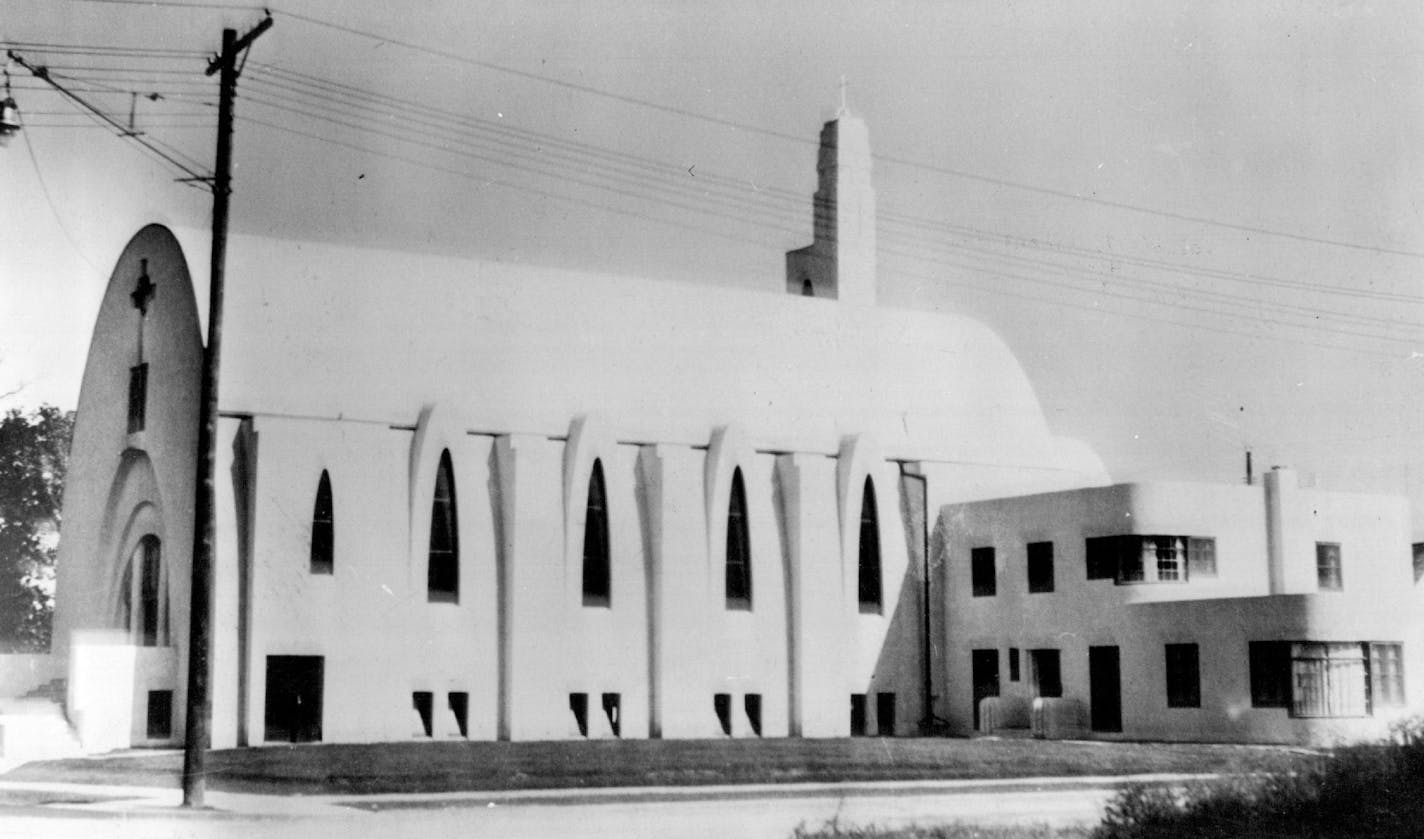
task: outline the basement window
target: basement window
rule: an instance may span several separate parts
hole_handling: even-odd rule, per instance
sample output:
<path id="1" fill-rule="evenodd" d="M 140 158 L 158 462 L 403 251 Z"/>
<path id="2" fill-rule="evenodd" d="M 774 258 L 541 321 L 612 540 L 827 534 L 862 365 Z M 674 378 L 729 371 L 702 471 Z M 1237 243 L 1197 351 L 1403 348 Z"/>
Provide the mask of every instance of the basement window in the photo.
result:
<path id="1" fill-rule="evenodd" d="M 744 707 L 750 730 L 758 737 L 762 736 L 762 695 L 755 693 L 751 693 L 744 696 Z"/>
<path id="2" fill-rule="evenodd" d="M 588 737 L 588 693 L 577 692 L 569 694 L 569 706 L 574 717 L 579 735 L 583 737 Z"/>
<path id="3" fill-rule="evenodd" d="M 714 697 L 714 708 L 722 733 L 727 736 L 731 736 L 732 732 L 731 701 L 731 695 L 726 693 L 716 693 Z"/>
<path id="4" fill-rule="evenodd" d="M 448 705 L 460 736 L 468 739 L 468 692 L 450 692 L 448 696 Z"/>
<path id="5" fill-rule="evenodd" d="M 433 693 L 426 691 L 417 691 L 412 694 L 413 707 L 419 717 L 424 737 L 433 737 Z"/>
<path id="6" fill-rule="evenodd" d="M 621 737 L 621 695 L 617 693 L 603 693 L 601 698 L 604 712 L 608 720 L 611 731 L 615 737 Z"/>

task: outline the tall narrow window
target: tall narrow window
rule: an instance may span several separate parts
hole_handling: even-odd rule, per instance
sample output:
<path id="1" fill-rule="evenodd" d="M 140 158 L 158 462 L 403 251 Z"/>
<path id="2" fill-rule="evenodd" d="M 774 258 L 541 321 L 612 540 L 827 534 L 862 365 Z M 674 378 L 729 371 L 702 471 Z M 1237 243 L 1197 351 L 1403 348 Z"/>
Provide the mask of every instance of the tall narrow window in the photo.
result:
<path id="1" fill-rule="evenodd" d="M 322 470 L 317 491 L 312 519 L 310 557 L 310 572 L 314 574 L 332 574 L 334 567 L 334 522 L 332 492 L 328 471 Z"/>
<path id="2" fill-rule="evenodd" d="M 585 606 L 610 606 L 611 585 L 608 517 L 605 484 L 600 460 L 595 459 L 590 477 L 586 508 L 583 549 L 582 580 L 582 601 Z"/>
<path id="3" fill-rule="evenodd" d="M 139 637 L 141 645 L 148 647 L 158 646 L 160 642 L 160 587 L 161 547 L 157 536 L 149 535 L 142 539 L 136 551 L 140 564 L 140 604 Z"/>
<path id="4" fill-rule="evenodd" d="M 441 456 L 436 475 L 431 517 L 428 563 L 428 600 L 435 602 L 457 602 L 459 590 L 458 533 L 456 493 L 450 454 L 446 449 Z"/>
<path id="5" fill-rule="evenodd" d="M 1339 590 L 1343 589 L 1341 551 L 1338 543 L 1316 543 L 1318 584 L 1321 590 Z"/>
<path id="6" fill-rule="evenodd" d="M 1200 693 L 1199 648 L 1196 643 L 1165 644 L 1167 706 L 1171 708 L 1197 708 L 1201 706 Z"/>
<path id="7" fill-rule="evenodd" d="M 869 614 L 881 614 L 883 608 L 879 532 L 875 493 L 871 478 L 867 477 L 864 485 L 861 510 L 859 538 L 858 586 L 859 612 Z"/>
<path id="8" fill-rule="evenodd" d="M 995 549 L 991 547 L 979 547 L 971 549 L 971 576 L 972 596 L 977 597 L 992 596 L 996 595 L 996 576 Z"/>
<path id="9" fill-rule="evenodd" d="M 740 468 L 736 468 L 733 474 L 729 502 L 726 539 L 725 595 L 727 609 L 750 610 L 752 600 L 751 556 L 744 485 Z"/>
<path id="10" fill-rule="evenodd" d="M 1036 542 L 1027 544 L 1027 564 L 1028 592 L 1033 593 L 1045 593 L 1054 591 L 1054 569 L 1053 542 Z"/>
<path id="11" fill-rule="evenodd" d="M 148 367 L 147 363 L 142 363 L 130 368 L 128 408 L 128 433 L 134 433 L 144 430 L 146 421 L 146 407 L 147 377 Z"/>

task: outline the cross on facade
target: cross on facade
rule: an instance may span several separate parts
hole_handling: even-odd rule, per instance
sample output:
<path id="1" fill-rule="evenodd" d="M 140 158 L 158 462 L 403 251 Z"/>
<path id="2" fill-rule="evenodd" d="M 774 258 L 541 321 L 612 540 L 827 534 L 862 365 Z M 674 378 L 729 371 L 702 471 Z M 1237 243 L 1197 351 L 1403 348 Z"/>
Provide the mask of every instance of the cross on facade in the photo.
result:
<path id="1" fill-rule="evenodd" d="M 148 305 L 155 295 L 156 291 L 156 286 L 149 277 L 147 269 L 147 259 L 141 259 L 141 272 L 134 289 L 130 296 L 135 308 L 139 309 L 142 316 L 146 316 Z"/>

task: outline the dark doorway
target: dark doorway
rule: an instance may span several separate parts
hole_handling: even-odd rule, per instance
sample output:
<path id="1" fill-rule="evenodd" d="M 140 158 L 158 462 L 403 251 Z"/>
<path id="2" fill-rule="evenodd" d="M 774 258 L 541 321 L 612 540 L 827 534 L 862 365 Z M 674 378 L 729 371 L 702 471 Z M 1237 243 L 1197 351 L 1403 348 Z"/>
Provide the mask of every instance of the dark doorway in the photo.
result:
<path id="1" fill-rule="evenodd" d="M 1107 732 L 1122 732 L 1121 707 L 1119 647 L 1115 646 L 1094 646 L 1089 648 L 1091 726 L 1094 731 Z"/>
<path id="2" fill-rule="evenodd" d="M 1034 697 L 1062 698 L 1063 693 L 1061 676 L 1060 651 L 1056 649 L 1030 649 L 1030 662 L 1032 669 Z"/>
<path id="3" fill-rule="evenodd" d="M 973 707 L 972 717 L 974 730 L 978 732 L 980 723 L 980 702 L 983 698 L 1000 695 L 999 657 L 997 649 L 977 649 L 972 651 Z"/>
<path id="4" fill-rule="evenodd" d="M 868 732 L 867 721 L 867 694 L 851 694 L 850 699 L 850 732 L 852 737 L 866 736 Z"/>
<path id="5" fill-rule="evenodd" d="M 896 694 L 892 692 L 881 692 L 876 694 L 877 733 L 881 736 L 895 736 L 896 722 Z"/>
<path id="6" fill-rule="evenodd" d="M 267 656 L 267 665 L 264 740 L 280 742 L 315 742 L 322 740 L 322 717 L 324 658 L 320 656 Z"/>

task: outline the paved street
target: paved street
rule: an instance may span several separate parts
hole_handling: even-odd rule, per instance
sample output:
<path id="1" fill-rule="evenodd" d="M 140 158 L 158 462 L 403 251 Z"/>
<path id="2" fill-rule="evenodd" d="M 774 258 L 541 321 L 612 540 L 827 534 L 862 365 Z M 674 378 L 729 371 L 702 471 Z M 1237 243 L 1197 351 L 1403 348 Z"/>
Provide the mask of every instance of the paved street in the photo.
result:
<path id="1" fill-rule="evenodd" d="M 0 782 L 0 834 L 9 837 L 139 837 L 157 839 L 200 837 L 332 837 L 487 836 L 517 839 L 544 837 L 763 837 L 785 839 L 798 824 L 817 825 L 835 818 L 850 824 L 897 824 L 963 821 L 984 824 L 1044 822 L 1060 826 L 1093 824 L 1119 778 L 988 781 L 611 790 L 604 791 L 362 796 L 270 796 L 209 793 L 212 812 L 194 813 L 179 810 L 177 790 Z M 1141 781 L 1179 781 L 1183 776 L 1141 776 Z"/>

